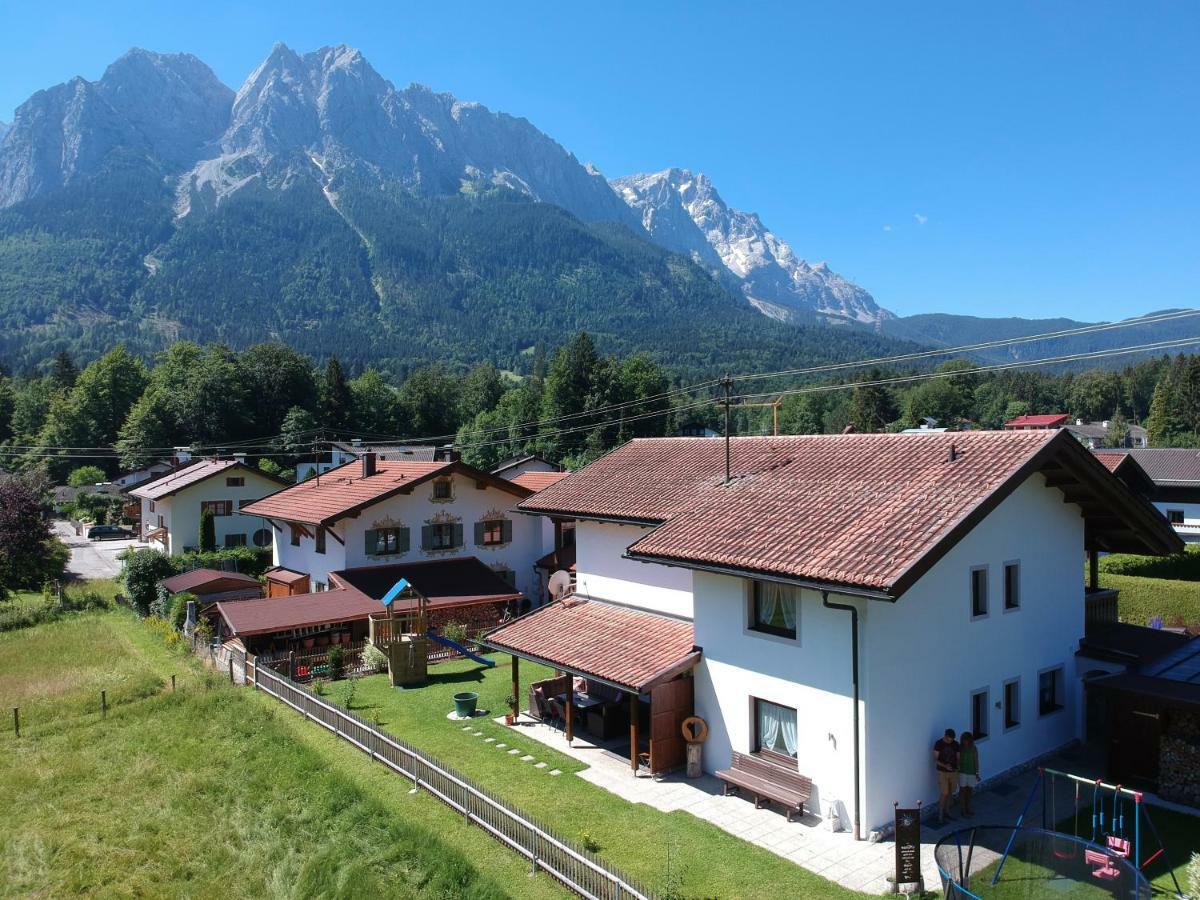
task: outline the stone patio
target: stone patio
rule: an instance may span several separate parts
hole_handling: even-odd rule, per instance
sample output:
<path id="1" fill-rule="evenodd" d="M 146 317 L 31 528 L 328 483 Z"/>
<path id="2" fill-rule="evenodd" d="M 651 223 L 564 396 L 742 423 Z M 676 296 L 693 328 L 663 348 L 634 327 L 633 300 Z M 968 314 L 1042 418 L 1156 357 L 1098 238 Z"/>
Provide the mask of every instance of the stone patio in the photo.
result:
<path id="1" fill-rule="evenodd" d="M 889 891 L 888 877 L 894 873 L 895 845 L 889 838 L 879 842 L 855 841 L 851 831 L 831 832 L 819 815 L 809 813 L 789 824 L 784 814 L 771 808 L 755 809 L 752 802 L 737 796 L 722 796 L 721 782 L 710 774 L 691 780 L 679 772 L 656 778 L 644 773 L 633 776 L 627 755 L 628 742 L 593 743 L 585 734 L 568 746 L 562 731 L 522 715 L 515 726 L 524 734 L 589 766 L 577 776 L 633 803 L 645 803 L 663 812 L 683 810 L 707 821 L 733 835 L 764 848 L 849 889 L 875 895 Z M 922 830 L 922 869 L 927 890 L 941 890 L 933 849 L 940 837 L 969 824 L 1014 824 L 1036 776 L 1032 770 L 987 788 L 975 798 L 975 815 L 970 819 L 956 819 L 939 828 L 926 824 Z M 1078 756 L 1055 761 L 1062 768 L 1081 770 Z"/>

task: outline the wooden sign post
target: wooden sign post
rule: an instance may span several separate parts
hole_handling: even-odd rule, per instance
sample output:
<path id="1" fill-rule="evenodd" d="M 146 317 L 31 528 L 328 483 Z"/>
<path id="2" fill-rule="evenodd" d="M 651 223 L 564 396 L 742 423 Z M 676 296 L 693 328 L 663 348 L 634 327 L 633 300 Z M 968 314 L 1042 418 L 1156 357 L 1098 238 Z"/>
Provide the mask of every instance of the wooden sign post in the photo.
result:
<path id="1" fill-rule="evenodd" d="M 916 890 L 922 890 L 921 857 L 921 813 L 920 802 L 916 808 L 900 808 L 897 802 L 895 806 L 895 885 L 898 890 L 901 885 L 916 885 Z"/>

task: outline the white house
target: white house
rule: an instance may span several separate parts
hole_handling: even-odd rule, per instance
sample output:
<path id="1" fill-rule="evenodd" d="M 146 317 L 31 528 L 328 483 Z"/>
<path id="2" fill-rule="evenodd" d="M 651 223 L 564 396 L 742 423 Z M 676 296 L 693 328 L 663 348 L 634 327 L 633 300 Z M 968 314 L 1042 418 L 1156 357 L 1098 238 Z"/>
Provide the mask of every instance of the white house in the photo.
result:
<path id="1" fill-rule="evenodd" d="M 288 590 L 276 589 L 274 593 L 320 591 L 329 587 L 331 572 L 405 562 L 473 556 L 504 577 L 529 599 L 538 597 L 535 561 L 552 549 L 538 519 L 514 514 L 513 507 L 533 491 L 455 460 L 379 460 L 368 451 L 360 459 L 264 498 L 242 510 L 243 515 L 262 517 L 272 527 L 275 570 L 268 573 L 268 581 L 289 581 Z"/>
<path id="2" fill-rule="evenodd" d="M 1083 721 L 1075 655 L 1084 634 L 1085 587 L 1081 572 L 1085 551 L 1177 552 L 1181 542 L 1151 506 L 1116 478 L 1066 431 L 1043 430 L 905 435 L 851 435 L 733 439 L 727 476 L 724 441 L 684 438 L 635 440 L 522 502 L 521 512 L 576 519 L 576 594 L 491 633 L 491 646 L 583 676 L 649 705 L 649 754 L 655 771 L 656 742 L 676 743 L 683 696 L 694 695 L 694 712 L 709 725 L 702 761 L 707 772 L 728 768 L 733 752 L 751 753 L 812 778 L 818 811 L 833 806 L 861 838 L 890 821 L 894 804 L 937 799 L 930 749 L 946 727 L 977 733 L 985 778 L 1025 763 L 1078 739 Z M 673 745 L 662 759 L 679 759 Z"/>
<path id="3" fill-rule="evenodd" d="M 360 458 L 366 452 L 373 452 L 378 460 L 432 461 L 438 456 L 439 448 L 431 445 L 365 444 L 359 439 L 355 438 L 348 442 L 334 441 L 330 443 L 329 451 L 318 454 L 313 458 L 300 460 L 295 467 L 296 482 L 304 481 L 318 474 L 323 474 Z"/>
<path id="4" fill-rule="evenodd" d="M 210 509 L 214 512 L 215 535 L 217 547 L 268 546 L 270 542 L 269 527 L 236 514 L 242 507 L 278 489 L 284 482 L 236 459 L 202 459 L 129 490 L 129 496 L 137 499 L 141 506 L 141 538 L 169 555 L 178 555 L 199 546 L 200 521 L 203 510 Z"/>
<path id="5" fill-rule="evenodd" d="M 1186 543 L 1200 542 L 1200 450 L 1176 448 L 1146 448 L 1126 450 L 1104 450 L 1096 452 L 1097 457 L 1111 470 L 1137 491 L 1143 494 L 1164 516 Z"/>
<path id="6" fill-rule="evenodd" d="M 536 455 L 525 455 L 507 459 L 491 470 L 493 474 L 510 480 L 514 480 L 527 473 L 558 473 L 563 471 L 563 467 Z"/>

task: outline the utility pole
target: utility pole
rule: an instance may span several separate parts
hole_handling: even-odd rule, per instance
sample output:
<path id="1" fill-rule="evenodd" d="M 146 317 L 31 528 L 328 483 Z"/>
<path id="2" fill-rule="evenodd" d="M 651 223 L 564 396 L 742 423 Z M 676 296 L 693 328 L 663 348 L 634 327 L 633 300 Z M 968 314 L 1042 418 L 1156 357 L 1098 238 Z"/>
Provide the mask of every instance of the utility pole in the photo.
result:
<path id="1" fill-rule="evenodd" d="M 729 483 L 731 479 L 731 460 L 730 425 L 731 389 L 734 381 L 730 375 L 726 374 L 720 379 L 720 384 L 724 391 L 724 401 L 725 413 L 724 420 L 725 458 L 725 484 Z"/>

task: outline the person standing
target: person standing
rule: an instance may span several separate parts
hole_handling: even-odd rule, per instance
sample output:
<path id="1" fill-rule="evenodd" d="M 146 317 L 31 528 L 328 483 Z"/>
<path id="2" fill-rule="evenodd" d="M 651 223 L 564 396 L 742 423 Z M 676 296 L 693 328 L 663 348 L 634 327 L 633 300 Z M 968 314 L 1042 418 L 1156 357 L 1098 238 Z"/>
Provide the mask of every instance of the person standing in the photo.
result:
<path id="1" fill-rule="evenodd" d="M 972 796 L 980 781 L 980 769 L 978 749 L 970 732 L 964 732 L 962 736 L 959 750 L 958 769 L 959 803 L 962 814 L 966 817 L 973 817 L 971 806 Z"/>
<path id="2" fill-rule="evenodd" d="M 955 738 L 955 731 L 947 727 L 943 737 L 933 745 L 933 755 L 937 774 L 939 795 L 939 824 L 953 818 L 949 812 L 949 807 L 958 785 L 959 745 Z"/>

